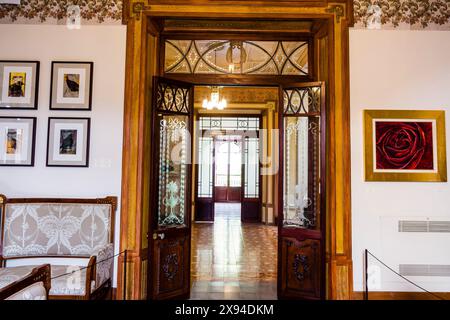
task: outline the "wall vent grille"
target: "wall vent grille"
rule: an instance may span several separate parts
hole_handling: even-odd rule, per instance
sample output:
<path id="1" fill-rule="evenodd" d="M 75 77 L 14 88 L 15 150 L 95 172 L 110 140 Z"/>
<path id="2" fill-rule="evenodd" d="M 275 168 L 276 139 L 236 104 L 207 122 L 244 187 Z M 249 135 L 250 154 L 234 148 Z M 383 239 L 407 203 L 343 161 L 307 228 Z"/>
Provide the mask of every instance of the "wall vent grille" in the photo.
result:
<path id="1" fill-rule="evenodd" d="M 403 276 L 433 276 L 446 277 L 450 277 L 450 265 L 433 265 L 411 264 L 399 264 L 399 273 Z"/>
<path id="2" fill-rule="evenodd" d="M 450 221 L 399 221 L 399 232 L 423 232 L 444 233 L 450 233 Z"/>

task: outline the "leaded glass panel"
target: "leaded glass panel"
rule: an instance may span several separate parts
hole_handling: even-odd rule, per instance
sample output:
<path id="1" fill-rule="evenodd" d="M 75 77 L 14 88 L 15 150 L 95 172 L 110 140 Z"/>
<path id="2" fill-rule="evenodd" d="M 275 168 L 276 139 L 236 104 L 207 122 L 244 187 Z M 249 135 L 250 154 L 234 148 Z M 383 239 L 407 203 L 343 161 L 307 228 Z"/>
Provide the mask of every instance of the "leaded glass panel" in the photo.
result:
<path id="1" fill-rule="evenodd" d="M 185 217 L 186 211 L 188 179 L 188 153 L 190 141 L 190 135 L 188 129 L 189 117 L 176 115 L 161 115 L 158 117 L 159 123 L 159 165 L 158 216 L 158 223 L 160 227 L 164 227 L 176 225 L 181 226 L 186 224 Z"/>
<path id="2" fill-rule="evenodd" d="M 193 74 L 244 74 L 273 75 L 308 75 L 308 62 L 309 58 L 308 49 L 308 43 L 304 41 L 264 41 L 212 40 L 166 40 L 165 45 L 165 72 L 170 73 Z"/>

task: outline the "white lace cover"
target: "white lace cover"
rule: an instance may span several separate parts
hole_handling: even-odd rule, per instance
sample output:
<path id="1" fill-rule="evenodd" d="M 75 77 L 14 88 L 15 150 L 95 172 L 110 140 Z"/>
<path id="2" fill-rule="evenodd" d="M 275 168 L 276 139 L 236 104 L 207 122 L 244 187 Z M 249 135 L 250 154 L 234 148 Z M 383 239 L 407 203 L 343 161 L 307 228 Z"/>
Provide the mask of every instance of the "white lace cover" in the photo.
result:
<path id="1" fill-rule="evenodd" d="M 33 284 L 26 288 L 14 294 L 6 299 L 7 300 L 17 301 L 18 300 L 46 300 L 46 290 L 43 283 L 42 282 L 38 282 Z"/>
<path id="2" fill-rule="evenodd" d="M 16 267 L 0 268 L 0 289 L 4 288 L 9 285 L 15 282 L 20 280 L 29 275 L 36 266 L 24 266 L 20 267 Z"/>
<path id="3" fill-rule="evenodd" d="M 33 203 L 31 204 L 7 204 L 5 214 L 3 258 L 38 256 L 90 256 L 95 254 L 110 242 L 111 205 L 107 204 L 49 204 Z"/>

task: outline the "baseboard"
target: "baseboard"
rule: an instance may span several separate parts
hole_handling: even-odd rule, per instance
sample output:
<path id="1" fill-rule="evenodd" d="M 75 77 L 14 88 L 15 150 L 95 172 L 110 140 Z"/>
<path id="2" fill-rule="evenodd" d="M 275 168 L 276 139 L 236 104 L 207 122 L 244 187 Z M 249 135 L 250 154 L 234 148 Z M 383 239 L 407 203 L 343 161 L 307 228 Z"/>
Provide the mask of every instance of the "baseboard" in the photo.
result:
<path id="1" fill-rule="evenodd" d="M 384 292 L 378 291 L 376 292 L 369 292 L 368 300 L 439 300 L 438 296 L 445 300 L 450 300 L 450 292 L 433 292 L 434 296 L 429 293 L 423 292 Z M 353 300 L 364 300 L 364 292 L 353 292 Z"/>

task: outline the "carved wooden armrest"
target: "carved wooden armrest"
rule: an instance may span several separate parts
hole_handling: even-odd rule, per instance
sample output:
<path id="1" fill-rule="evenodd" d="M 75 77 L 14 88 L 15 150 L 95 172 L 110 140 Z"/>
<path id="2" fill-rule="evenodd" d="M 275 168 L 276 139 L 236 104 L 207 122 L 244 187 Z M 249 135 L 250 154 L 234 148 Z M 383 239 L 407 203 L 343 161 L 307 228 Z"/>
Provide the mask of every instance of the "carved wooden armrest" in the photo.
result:
<path id="1" fill-rule="evenodd" d="M 51 284 L 51 266 L 48 264 L 33 268 L 30 274 L 12 283 L 4 288 L 0 290 L 0 300 L 8 299 L 15 300 L 36 300 L 48 299 L 48 295 L 50 290 Z M 43 284 L 36 289 L 31 289 L 36 287 L 36 285 L 41 282 Z M 45 295 L 35 295 L 40 292 Z M 39 290 L 39 287 L 44 289 Z"/>

